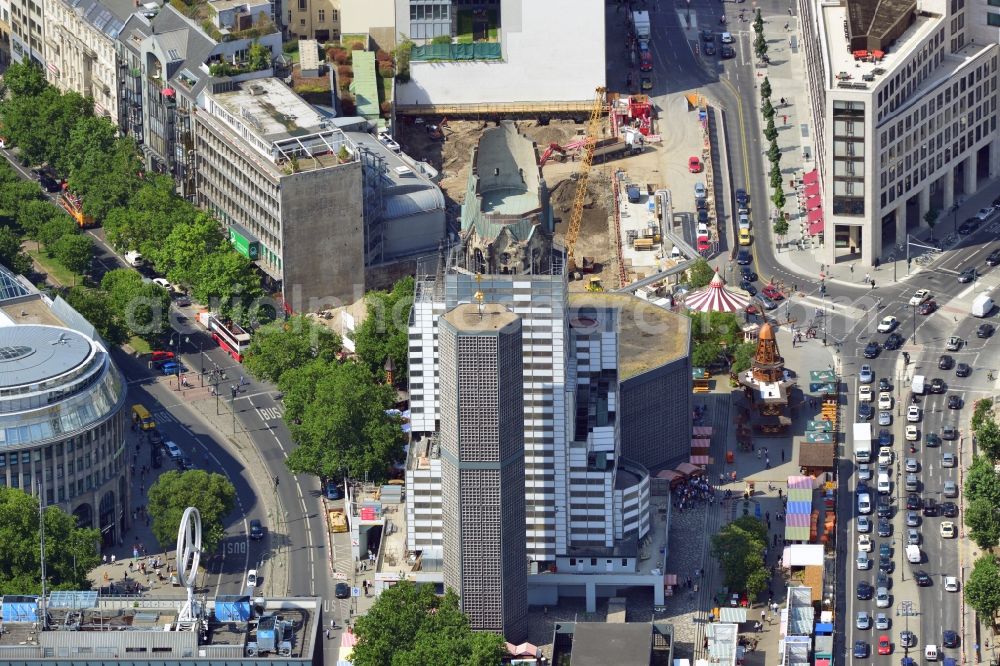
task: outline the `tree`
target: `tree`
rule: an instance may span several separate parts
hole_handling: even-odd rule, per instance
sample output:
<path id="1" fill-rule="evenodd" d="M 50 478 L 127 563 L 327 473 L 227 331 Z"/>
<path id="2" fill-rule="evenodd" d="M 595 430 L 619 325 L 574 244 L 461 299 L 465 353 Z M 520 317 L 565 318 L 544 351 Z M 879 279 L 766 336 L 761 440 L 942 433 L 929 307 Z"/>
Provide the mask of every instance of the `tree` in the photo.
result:
<path id="1" fill-rule="evenodd" d="M 255 332 L 250 345 L 244 356 L 244 368 L 257 379 L 277 383 L 285 371 L 304 366 L 317 359 L 328 363 L 334 361 L 342 346 L 340 337 L 329 328 L 305 316 L 293 316 L 286 320 L 272 323 L 260 328 Z"/>
<path id="2" fill-rule="evenodd" d="M 28 205 L 40 202 L 54 210 L 49 202 L 42 200 L 41 190 L 36 182 L 21 180 L 7 182 L 0 186 L 0 218 L 4 222 L 13 223 L 18 220 L 22 209 Z"/>
<path id="3" fill-rule="evenodd" d="M 774 119 L 773 117 L 767 119 L 767 124 L 763 133 L 765 138 L 769 141 L 775 141 L 778 135 L 778 132 L 775 126 Z"/>
<path id="4" fill-rule="evenodd" d="M 964 594 L 966 602 L 974 609 L 981 618 L 993 618 L 995 614 L 1000 608 L 1000 566 L 995 555 L 987 553 L 976 560 L 973 568 L 964 586 Z"/>
<path id="5" fill-rule="evenodd" d="M 190 204 L 176 196 L 173 178 L 163 175 L 153 175 L 141 184 L 129 198 L 127 205 L 111 210 L 105 223 L 107 239 L 119 250 L 136 250 L 153 257 L 157 256 L 157 248 L 169 252 L 169 248 L 163 248 L 163 242 L 179 223 L 194 221 L 197 212 Z"/>
<path id="6" fill-rule="evenodd" d="M 987 419 L 992 419 L 991 414 L 993 403 L 992 398 L 985 398 L 976 401 L 974 404 L 974 410 L 970 422 L 973 430 L 978 430 Z"/>
<path id="7" fill-rule="evenodd" d="M 694 367 L 707 367 L 712 365 L 718 361 L 721 351 L 721 349 L 717 342 L 711 341 L 696 342 L 696 344 L 692 352 L 691 362 Z"/>
<path id="8" fill-rule="evenodd" d="M 21 251 L 21 238 L 8 226 L 2 226 L 0 229 L 0 263 L 19 274 L 26 274 L 30 272 L 33 266 L 31 258 Z"/>
<path id="9" fill-rule="evenodd" d="M 754 51 L 757 57 L 762 60 L 766 56 L 768 49 L 768 43 L 762 32 L 758 32 L 753 45 Z"/>
<path id="10" fill-rule="evenodd" d="M 968 503 L 964 515 L 964 521 L 969 530 L 969 537 L 983 550 L 996 546 L 1000 540 L 1000 510 L 983 497 L 978 497 Z"/>
<path id="11" fill-rule="evenodd" d="M 777 164 L 773 164 L 769 176 L 769 180 L 772 190 L 779 190 L 782 188 L 783 178 L 780 168 Z"/>
<path id="12" fill-rule="evenodd" d="M 931 237 L 933 240 L 933 231 L 935 227 L 939 217 L 940 211 L 932 208 L 927 211 L 923 217 L 924 220 L 928 226 L 931 231 Z"/>
<path id="13" fill-rule="evenodd" d="M 80 119 L 70 131 L 68 143 L 60 156 L 60 162 L 55 165 L 60 173 L 69 174 L 81 168 L 87 157 L 91 155 L 111 155 L 115 149 L 118 140 L 117 127 L 105 117 L 86 117 Z"/>
<path id="14" fill-rule="evenodd" d="M 138 175 L 142 167 L 135 144 L 130 138 L 118 137 L 110 153 L 92 149 L 69 174 L 69 189 L 83 196 L 83 209 L 89 215 L 102 222 L 114 208 L 124 206 L 141 184 Z"/>
<path id="15" fill-rule="evenodd" d="M 295 473 L 307 473 L 325 477 L 340 475 L 345 469 L 352 478 L 366 478 L 377 481 L 386 477 L 390 465 L 402 458 L 404 437 L 399 417 L 386 412 L 396 403 L 396 392 L 393 387 L 378 383 L 366 366 L 356 362 L 334 363 L 315 361 L 309 365 L 283 373 L 279 387 L 292 387 L 299 396 L 307 392 L 300 382 L 312 382 L 313 397 L 301 410 L 300 423 L 290 421 L 289 428 L 297 446 L 288 457 L 287 465 Z M 323 370 L 317 371 L 316 364 L 322 364 Z"/>
<path id="16" fill-rule="evenodd" d="M 787 221 L 783 215 L 778 217 L 775 221 L 773 225 L 773 230 L 776 236 L 784 236 L 788 233 L 789 229 L 789 225 Z"/>
<path id="17" fill-rule="evenodd" d="M 773 119 L 776 114 L 776 111 L 773 106 L 769 98 L 765 98 L 762 104 L 761 108 L 762 114 L 765 119 Z"/>
<path id="18" fill-rule="evenodd" d="M 781 157 L 781 151 L 775 140 L 771 140 L 769 146 L 767 153 L 767 157 L 772 164 L 772 167 L 780 163 Z"/>
<path id="19" fill-rule="evenodd" d="M 136 335 L 151 343 L 155 343 L 167 329 L 170 300 L 168 292 L 158 285 L 143 281 L 140 274 L 129 269 L 115 269 L 105 274 L 101 283 L 102 289 L 108 293 L 114 314 L 125 326 L 131 335 Z"/>
<path id="20" fill-rule="evenodd" d="M 67 215 L 57 215 L 43 225 L 38 234 L 38 239 L 45 247 L 46 254 L 51 257 L 55 255 L 55 247 L 58 241 L 65 236 L 75 235 L 78 231 L 78 227 L 75 221 Z"/>
<path id="21" fill-rule="evenodd" d="M 395 282 L 390 292 L 378 291 L 369 292 L 365 297 L 367 314 L 365 319 L 355 332 L 355 345 L 357 355 L 377 377 L 384 373 L 384 366 L 387 358 L 391 358 L 396 368 L 395 375 L 397 381 L 405 381 L 407 365 L 408 341 L 408 321 L 414 293 L 414 282 L 411 276 Z"/>
<path id="22" fill-rule="evenodd" d="M 723 527 L 719 532 L 711 537 L 710 546 L 712 554 L 719 562 L 724 574 L 725 584 L 732 590 L 746 590 L 749 596 L 753 597 L 767 586 L 766 566 L 763 555 L 767 542 L 767 528 L 760 520 L 751 516 L 742 516 Z M 762 579 L 761 572 L 765 574 Z"/>
<path id="23" fill-rule="evenodd" d="M 731 372 L 736 373 L 742 372 L 750 368 L 752 360 L 756 352 L 756 347 L 755 343 L 745 342 L 737 345 L 731 352 Z"/>
<path id="24" fill-rule="evenodd" d="M 5 563 L 0 569 L 0 594 L 37 594 L 41 592 L 39 537 L 39 503 L 36 497 L 18 489 L 0 487 L 0 562 Z M 78 527 L 76 517 L 66 513 L 56 506 L 48 506 L 44 512 L 46 547 L 46 570 L 48 589 L 64 590 L 89 589 L 86 573 L 101 562 L 97 547 L 101 536 L 97 529 Z"/>
<path id="25" fill-rule="evenodd" d="M 472 631 L 467 617 L 461 612 L 458 597 L 451 588 L 442 596 L 436 596 L 431 585 L 416 586 L 413 582 L 404 580 L 383 591 L 365 615 L 357 617 L 354 629 L 358 639 L 353 651 L 352 662 L 357 666 L 417 666 L 425 664 L 440 666 L 491 666 L 500 662 L 504 651 L 504 638 L 498 634 Z"/>
<path id="26" fill-rule="evenodd" d="M 50 202 L 41 199 L 25 201 L 18 211 L 17 218 L 18 225 L 27 238 L 40 242 L 41 229 L 55 217 L 66 217 L 65 213 L 52 206 Z"/>
<path id="27" fill-rule="evenodd" d="M 980 498 L 987 500 L 992 506 L 1000 507 L 1000 478 L 993 469 L 991 461 L 986 456 L 976 456 L 965 475 L 964 488 L 967 502 Z"/>
<path id="28" fill-rule="evenodd" d="M 218 312 L 224 317 L 230 317 L 242 324 L 248 321 L 246 305 L 261 295 L 260 280 L 249 260 L 228 247 L 205 257 L 197 269 L 192 285 L 192 293 L 196 300 L 209 306 L 212 311 Z"/>
<path id="29" fill-rule="evenodd" d="M 112 346 L 119 346 L 128 340 L 128 334 L 123 322 L 116 312 L 107 293 L 101 290 L 82 287 L 75 287 L 67 294 L 67 302 L 95 327 L 105 342 Z"/>
<path id="30" fill-rule="evenodd" d="M 144 253 L 153 263 L 159 273 L 164 274 L 173 283 L 190 285 L 195 282 L 200 266 L 206 257 L 221 252 L 229 251 L 228 246 L 224 245 L 224 239 L 218 222 L 207 213 L 198 213 L 192 220 L 179 222 L 172 229 L 164 242 L 158 243 L 146 243 L 148 254 Z M 188 205 L 179 199 L 178 204 Z"/>
<path id="31" fill-rule="evenodd" d="M 67 234 L 60 238 L 53 247 L 54 257 L 66 268 L 76 274 L 82 274 L 89 268 L 93 253 L 93 245 L 89 237 L 79 234 Z"/>
<path id="32" fill-rule="evenodd" d="M 271 54 L 270 49 L 261 44 L 257 41 L 254 41 L 249 48 L 248 61 L 248 66 L 251 71 L 259 71 L 271 67 Z"/>
<path id="33" fill-rule="evenodd" d="M 688 270 L 688 284 L 692 289 L 696 289 L 707 286 L 711 281 L 715 274 L 715 270 L 704 258 L 698 257 Z"/>
<path id="34" fill-rule="evenodd" d="M 980 426 L 974 430 L 977 447 L 991 460 L 996 461 L 1000 458 L 1000 426 L 991 418 L 984 418 Z"/>
<path id="35" fill-rule="evenodd" d="M 49 86 L 43 69 L 27 59 L 12 62 L 4 73 L 3 83 L 5 96 L 8 91 L 13 97 L 34 97 L 39 95 Z"/>
<path id="36" fill-rule="evenodd" d="M 786 198 L 782 189 L 777 189 L 772 196 L 771 199 L 774 204 L 780 213 L 786 203 Z"/>
<path id="37" fill-rule="evenodd" d="M 216 551 L 225 533 L 224 519 L 235 507 L 236 491 L 232 483 L 223 475 L 199 470 L 180 471 L 172 470 L 162 474 L 148 491 L 148 511 L 152 521 L 152 532 L 161 546 L 166 548 L 175 543 L 183 514 L 187 507 L 193 506 L 199 510 L 203 532 L 203 550 L 210 553 Z"/>
<path id="38" fill-rule="evenodd" d="M 756 33 L 761 34 L 763 30 L 764 23 L 762 18 L 761 11 L 758 7 L 755 11 L 755 16 L 752 24 L 753 28 Z"/>
<path id="39" fill-rule="evenodd" d="M 765 76 L 760 86 L 760 93 L 763 98 L 769 98 L 772 92 L 768 77 Z"/>

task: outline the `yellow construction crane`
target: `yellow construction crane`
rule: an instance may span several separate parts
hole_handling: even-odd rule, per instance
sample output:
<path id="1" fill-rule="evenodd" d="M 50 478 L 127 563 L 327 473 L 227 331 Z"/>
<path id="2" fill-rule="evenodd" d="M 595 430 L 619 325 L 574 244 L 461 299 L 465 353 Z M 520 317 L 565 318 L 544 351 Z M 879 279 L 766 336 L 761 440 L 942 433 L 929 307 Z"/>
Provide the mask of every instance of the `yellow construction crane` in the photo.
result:
<path id="1" fill-rule="evenodd" d="M 597 139 L 598 131 L 604 107 L 606 89 L 599 86 L 596 90 L 590 117 L 587 127 L 585 141 L 582 158 L 577 175 L 576 191 L 570 220 L 565 239 L 568 254 L 567 265 L 570 279 L 576 270 L 576 266 L 574 254 L 576 242 L 580 231 L 587 190 L 588 180 Z"/>

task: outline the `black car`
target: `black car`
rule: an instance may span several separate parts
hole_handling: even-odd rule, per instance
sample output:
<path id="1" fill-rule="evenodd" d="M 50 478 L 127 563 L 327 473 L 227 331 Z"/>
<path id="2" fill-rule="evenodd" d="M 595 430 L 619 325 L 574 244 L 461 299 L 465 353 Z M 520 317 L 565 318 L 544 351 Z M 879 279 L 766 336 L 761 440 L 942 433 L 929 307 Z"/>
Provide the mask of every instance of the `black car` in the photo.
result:
<path id="1" fill-rule="evenodd" d="M 876 577 L 876 587 L 884 587 L 888 589 L 892 587 L 892 578 L 887 573 L 880 571 Z"/>
<path id="2" fill-rule="evenodd" d="M 707 43 L 711 42 L 714 43 L 715 39 L 715 34 L 713 31 L 705 29 L 700 32 L 702 41 Z"/>
<path id="3" fill-rule="evenodd" d="M 704 46 L 704 53 L 710 56 L 715 55 L 716 51 L 714 43 L 706 43 Z"/>
<path id="4" fill-rule="evenodd" d="M 154 429 L 147 432 L 150 444 L 154 446 L 160 446 L 163 442 L 163 438 L 159 431 Z"/>
<path id="5" fill-rule="evenodd" d="M 735 50 L 731 46 L 727 45 L 723 45 L 720 50 L 720 56 L 726 59 L 730 59 L 735 57 Z"/>
<path id="6" fill-rule="evenodd" d="M 880 345 L 876 342 L 872 341 L 867 344 L 863 352 L 864 357 L 867 359 L 872 359 L 877 358 L 880 352 Z"/>
<path id="7" fill-rule="evenodd" d="M 697 212 L 697 219 L 699 223 L 708 224 L 709 222 L 709 217 L 707 209 L 699 209 Z"/>
<path id="8" fill-rule="evenodd" d="M 957 517 L 957 507 L 956 503 L 952 502 L 942 502 L 939 506 L 942 516 L 945 517 L 952 518 Z"/>
<path id="9" fill-rule="evenodd" d="M 249 536 L 251 539 L 258 540 L 263 538 L 264 534 L 264 530 L 261 521 L 258 519 L 252 519 L 249 524 Z"/>
<path id="10" fill-rule="evenodd" d="M 892 514 L 892 506 L 888 495 L 879 495 L 877 506 L 877 516 L 880 518 L 890 518 Z"/>
<path id="11" fill-rule="evenodd" d="M 706 198 L 696 198 L 696 210 L 707 210 L 708 205 Z"/>
<path id="12" fill-rule="evenodd" d="M 347 583 L 341 582 L 336 584 L 335 589 L 335 597 L 338 599 L 347 599 L 351 597 L 351 588 Z"/>
<path id="13" fill-rule="evenodd" d="M 749 281 L 743 280 L 740 284 L 740 288 L 747 292 L 751 296 L 756 296 L 757 290 Z"/>
<path id="14" fill-rule="evenodd" d="M 175 463 L 180 471 L 186 471 L 194 469 L 194 465 L 192 460 L 188 457 L 182 456 L 175 459 Z"/>
<path id="15" fill-rule="evenodd" d="M 895 350 L 902 346 L 903 342 L 902 336 L 898 333 L 893 332 L 886 339 L 884 345 L 884 349 L 889 350 Z"/>
<path id="16" fill-rule="evenodd" d="M 856 595 L 858 600 L 869 600 L 873 597 L 874 589 L 871 584 L 865 581 L 860 581 L 857 585 Z"/>
<path id="17" fill-rule="evenodd" d="M 748 266 L 743 266 L 741 270 L 742 279 L 749 282 L 753 282 L 758 280 L 758 275 Z"/>
<path id="18" fill-rule="evenodd" d="M 891 574 L 894 570 L 894 560 L 890 557 L 884 557 L 880 556 L 879 563 L 879 571 L 884 573 Z"/>
<path id="19" fill-rule="evenodd" d="M 949 648 L 954 648 L 958 647 L 959 642 L 959 638 L 957 632 L 953 630 L 944 630 L 942 643 L 944 647 Z"/>
<path id="20" fill-rule="evenodd" d="M 891 536 L 892 532 L 892 525 L 890 521 L 886 518 L 880 518 L 878 521 L 877 533 L 879 537 L 887 537 Z"/>
<path id="21" fill-rule="evenodd" d="M 944 393 L 946 390 L 946 386 L 941 378 L 935 378 L 931 382 L 929 388 L 931 393 Z"/>
<path id="22" fill-rule="evenodd" d="M 892 386 L 889 380 L 885 377 L 879 379 L 878 386 L 878 391 L 892 391 Z"/>
<path id="23" fill-rule="evenodd" d="M 977 272 L 975 268 L 963 270 L 959 275 L 957 280 L 961 283 L 967 283 L 971 282 L 977 278 Z"/>
<path id="24" fill-rule="evenodd" d="M 929 497 L 925 499 L 923 509 L 923 515 L 926 517 L 936 517 L 938 514 L 938 506 L 934 498 Z"/>
<path id="25" fill-rule="evenodd" d="M 921 570 L 914 573 L 914 579 L 916 583 L 919 587 L 924 587 L 932 585 L 932 580 L 929 574 Z"/>
<path id="26" fill-rule="evenodd" d="M 735 192 L 735 198 L 737 203 L 739 207 L 747 207 L 749 203 L 749 196 L 745 189 L 737 189 Z"/>
<path id="27" fill-rule="evenodd" d="M 893 440 L 893 435 L 889 429 L 884 428 L 879 430 L 878 437 L 878 443 L 879 447 L 891 447 Z"/>
<path id="28" fill-rule="evenodd" d="M 961 409 L 963 405 L 962 397 L 953 394 L 948 396 L 947 407 L 950 409 Z"/>
<path id="29" fill-rule="evenodd" d="M 858 410 L 857 415 L 859 421 L 868 421 L 872 419 L 873 415 L 873 410 L 870 404 L 871 403 L 863 402 L 858 404 Z"/>
<path id="30" fill-rule="evenodd" d="M 1000 265 L 1000 249 L 996 249 L 986 258 L 985 262 L 987 266 L 995 266 Z"/>
<path id="31" fill-rule="evenodd" d="M 753 261 L 753 257 L 749 251 L 744 249 L 745 250 L 740 250 L 737 256 L 737 263 L 742 266 L 750 265 Z"/>
<path id="32" fill-rule="evenodd" d="M 977 329 L 976 333 L 978 338 L 988 338 L 992 336 L 995 330 L 994 325 L 987 323 L 982 323 Z"/>
<path id="33" fill-rule="evenodd" d="M 939 447 L 941 443 L 941 439 L 936 433 L 930 432 L 925 435 L 925 439 L 924 443 L 926 447 Z"/>
<path id="34" fill-rule="evenodd" d="M 972 369 L 968 364 L 964 363 L 958 363 L 955 370 L 956 376 L 964 378 L 970 376 Z"/>
<path id="35" fill-rule="evenodd" d="M 916 494 L 912 493 L 907 496 L 906 503 L 906 510 L 920 510 L 922 507 L 922 500 L 920 496 Z"/>
<path id="36" fill-rule="evenodd" d="M 957 230 L 960 235 L 968 235 L 976 231 L 979 227 L 979 220 L 974 217 L 966 220 L 959 226 Z"/>
<path id="37" fill-rule="evenodd" d="M 958 432 L 956 426 L 948 424 L 942 426 L 941 437 L 942 439 L 950 441 L 957 439 Z"/>
<path id="38" fill-rule="evenodd" d="M 938 364 L 938 368 L 943 370 L 947 370 L 951 369 L 954 365 L 954 359 L 949 355 L 942 355 L 939 359 Z"/>

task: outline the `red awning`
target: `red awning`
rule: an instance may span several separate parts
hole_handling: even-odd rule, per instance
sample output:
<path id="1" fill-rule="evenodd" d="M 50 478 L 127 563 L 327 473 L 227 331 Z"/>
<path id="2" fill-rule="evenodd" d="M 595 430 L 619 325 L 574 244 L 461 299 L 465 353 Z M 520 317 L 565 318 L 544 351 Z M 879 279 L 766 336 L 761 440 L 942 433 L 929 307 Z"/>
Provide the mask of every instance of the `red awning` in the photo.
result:
<path id="1" fill-rule="evenodd" d="M 814 222 L 823 220 L 823 212 L 821 208 L 817 208 L 819 209 L 812 210 L 808 212 L 807 217 L 810 224 L 814 223 Z"/>
<path id="2" fill-rule="evenodd" d="M 822 217 L 818 220 L 810 223 L 808 227 L 808 233 L 810 236 L 814 236 L 824 232 L 824 223 Z"/>
<path id="3" fill-rule="evenodd" d="M 806 200 L 805 205 L 806 209 L 810 210 L 821 207 L 822 203 L 821 197 L 817 194 L 818 195 L 811 196 Z"/>
<path id="4" fill-rule="evenodd" d="M 803 175 L 803 181 L 806 185 L 818 182 L 818 173 L 815 169 L 809 172 L 808 172 Z"/>
<path id="5" fill-rule="evenodd" d="M 807 185 L 804 189 L 804 193 L 807 198 L 811 197 L 818 196 L 820 192 L 820 189 L 818 183 L 812 183 Z"/>

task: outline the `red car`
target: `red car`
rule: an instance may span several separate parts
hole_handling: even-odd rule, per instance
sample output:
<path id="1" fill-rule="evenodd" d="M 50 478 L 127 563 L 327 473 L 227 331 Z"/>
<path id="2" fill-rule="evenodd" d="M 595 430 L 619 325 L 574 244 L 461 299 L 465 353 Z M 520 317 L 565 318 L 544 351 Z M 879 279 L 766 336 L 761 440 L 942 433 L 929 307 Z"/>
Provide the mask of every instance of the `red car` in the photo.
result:
<path id="1" fill-rule="evenodd" d="M 689 172 L 694 173 L 699 173 L 703 170 L 703 166 L 699 158 L 695 156 L 691 156 L 688 163 Z"/>
<path id="2" fill-rule="evenodd" d="M 888 635 L 881 635 L 878 640 L 878 646 L 877 650 L 879 655 L 887 655 L 891 654 L 891 643 Z"/>
<path id="3" fill-rule="evenodd" d="M 936 310 L 937 306 L 936 302 L 932 300 L 922 302 L 918 308 L 919 314 L 924 315 L 928 315 L 932 313 Z"/>
<path id="4" fill-rule="evenodd" d="M 711 249 L 711 244 L 708 236 L 698 236 L 697 241 L 697 248 L 699 252 L 705 251 Z"/>
<path id="5" fill-rule="evenodd" d="M 174 358 L 175 356 L 174 352 L 168 351 L 151 351 L 151 361 L 156 362 L 154 361 L 166 360 Z"/>
<path id="6" fill-rule="evenodd" d="M 784 297 L 781 291 L 776 287 L 772 284 L 769 284 L 764 287 L 762 291 L 763 295 L 770 299 L 775 301 L 782 300 Z"/>

